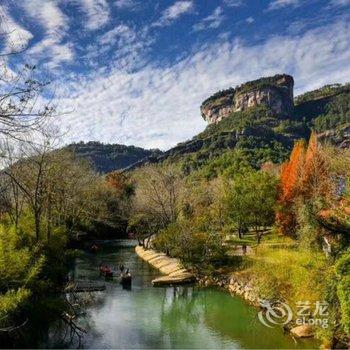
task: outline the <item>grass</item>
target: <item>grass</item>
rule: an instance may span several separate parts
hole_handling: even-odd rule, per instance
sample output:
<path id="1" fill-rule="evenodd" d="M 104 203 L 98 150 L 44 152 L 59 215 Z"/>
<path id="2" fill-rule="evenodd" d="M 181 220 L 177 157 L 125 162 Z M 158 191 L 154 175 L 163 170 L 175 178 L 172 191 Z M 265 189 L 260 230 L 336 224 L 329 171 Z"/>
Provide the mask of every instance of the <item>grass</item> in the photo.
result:
<path id="1" fill-rule="evenodd" d="M 252 264 L 250 270 L 255 279 L 260 292 L 265 297 L 274 299 L 285 300 L 295 310 L 298 301 L 310 301 L 311 305 L 315 305 L 316 301 L 323 300 L 326 286 L 326 282 L 329 269 L 329 263 L 323 253 L 302 250 L 294 248 L 272 248 L 267 245 L 261 245 L 256 250 L 256 254 L 252 259 Z"/>
<path id="2" fill-rule="evenodd" d="M 241 239 L 235 236 L 226 240 L 226 243 L 232 245 L 240 245 L 245 244 L 250 246 L 255 245 L 256 245 L 256 239 L 255 235 L 253 235 L 249 234 L 251 235 L 246 235 Z"/>
<path id="3" fill-rule="evenodd" d="M 293 246 L 296 244 L 294 240 L 288 237 L 278 234 L 274 231 L 269 231 L 265 234 L 264 234 L 261 240 L 260 245 L 279 246 Z M 233 236 L 226 240 L 226 244 L 239 245 L 244 244 L 248 246 L 256 246 L 257 242 L 256 235 L 251 232 L 244 235 L 241 239 L 237 236 Z"/>

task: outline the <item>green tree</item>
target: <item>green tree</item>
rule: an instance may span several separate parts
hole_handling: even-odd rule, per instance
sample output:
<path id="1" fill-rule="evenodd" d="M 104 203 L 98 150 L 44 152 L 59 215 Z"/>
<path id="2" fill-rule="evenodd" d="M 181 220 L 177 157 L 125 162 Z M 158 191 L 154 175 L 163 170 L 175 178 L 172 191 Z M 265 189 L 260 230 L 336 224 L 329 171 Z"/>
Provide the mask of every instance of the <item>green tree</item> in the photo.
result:
<path id="1" fill-rule="evenodd" d="M 243 233 L 251 228 L 255 233 L 259 244 L 262 235 L 268 226 L 272 225 L 274 221 L 274 214 L 277 191 L 277 179 L 273 176 L 265 172 L 259 171 L 249 171 L 245 173 L 236 175 L 231 182 L 229 179 L 227 182 L 226 192 L 224 196 L 228 220 L 233 224 L 237 231 L 239 238 L 242 238 Z"/>
<path id="2" fill-rule="evenodd" d="M 10 326 L 14 323 L 22 309 L 28 302 L 32 294 L 31 289 L 35 284 L 44 264 L 45 258 L 40 252 L 39 247 L 35 246 L 30 249 L 25 244 L 27 239 L 23 233 L 22 238 L 16 234 L 14 228 L 7 228 L 2 223 L 0 226 L 0 326 L 5 327 Z"/>

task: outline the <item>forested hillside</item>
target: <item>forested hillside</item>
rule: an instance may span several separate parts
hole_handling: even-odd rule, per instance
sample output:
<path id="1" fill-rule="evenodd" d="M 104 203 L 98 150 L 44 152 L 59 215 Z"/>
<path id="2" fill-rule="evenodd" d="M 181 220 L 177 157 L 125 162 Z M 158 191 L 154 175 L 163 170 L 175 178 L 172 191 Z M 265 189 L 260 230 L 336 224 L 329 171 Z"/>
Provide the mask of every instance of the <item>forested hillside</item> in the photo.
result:
<path id="1" fill-rule="evenodd" d="M 149 150 L 133 146 L 128 146 L 117 144 L 107 144 L 91 141 L 86 143 L 82 142 L 70 144 L 66 148 L 69 150 L 74 152 L 78 158 L 88 160 L 95 170 L 100 173 L 107 173 L 116 170 L 128 167 L 128 166 L 141 160 L 147 157 L 151 158 L 162 154 L 161 150 Z"/>

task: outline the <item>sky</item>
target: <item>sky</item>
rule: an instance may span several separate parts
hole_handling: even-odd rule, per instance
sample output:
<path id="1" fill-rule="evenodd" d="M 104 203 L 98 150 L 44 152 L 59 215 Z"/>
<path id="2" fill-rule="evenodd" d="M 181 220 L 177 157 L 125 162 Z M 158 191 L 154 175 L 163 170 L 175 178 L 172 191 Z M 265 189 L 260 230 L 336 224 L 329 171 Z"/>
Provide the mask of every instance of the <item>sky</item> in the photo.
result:
<path id="1" fill-rule="evenodd" d="M 7 57 L 7 65 L 16 72 L 25 63 L 34 64 L 41 78 L 50 81 L 43 100 L 49 96 L 58 111 L 55 121 L 62 131 L 63 142 L 95 141 L 124 144 L 165 150 L 192 137 L 203 130 L 206 125 L 200 114 L 199 108 L 202 101 L 216 91 L 254 79 L 279 73 L 294 75 L 296 95 L 329 83 L 350 82 L 350 0 L 159 0 L 0 0 L 0 34 L 0 54 L 15 49 L 21 53 Z"/>

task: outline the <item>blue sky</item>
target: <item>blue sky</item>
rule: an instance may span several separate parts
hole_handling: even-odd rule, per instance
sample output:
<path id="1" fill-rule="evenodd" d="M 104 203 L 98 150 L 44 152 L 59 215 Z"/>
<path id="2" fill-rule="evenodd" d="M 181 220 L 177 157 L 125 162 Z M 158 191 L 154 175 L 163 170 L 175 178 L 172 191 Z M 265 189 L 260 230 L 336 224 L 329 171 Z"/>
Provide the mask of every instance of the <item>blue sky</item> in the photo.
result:
<path id="1" fill-rule="evenodd" d="M 0 5 L 0 29 L 8 35 L 0 37 L 0 50 L 25 49 L 23 53 L 9 58 L 7 64 L 15 71 L 25 62 L 37 65 L 39 74 L 51 81 L 49 91 L 60 114 L 56 120 L 64 135 L 63 142 L 96 140 L 100 141 L 166 149 L 193 136 L 206 126 L 199 113 L 200 102 L 215 91 L 263 76 L 284 72 L 294 75 L 296 94 L 319 87 L 327 83 L 350 81 L 350 0 L 190 0 L 174 1 L 110 0 L 1 0 Z"/>

